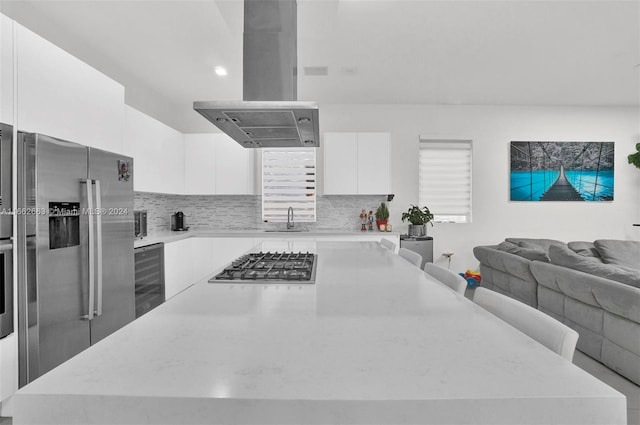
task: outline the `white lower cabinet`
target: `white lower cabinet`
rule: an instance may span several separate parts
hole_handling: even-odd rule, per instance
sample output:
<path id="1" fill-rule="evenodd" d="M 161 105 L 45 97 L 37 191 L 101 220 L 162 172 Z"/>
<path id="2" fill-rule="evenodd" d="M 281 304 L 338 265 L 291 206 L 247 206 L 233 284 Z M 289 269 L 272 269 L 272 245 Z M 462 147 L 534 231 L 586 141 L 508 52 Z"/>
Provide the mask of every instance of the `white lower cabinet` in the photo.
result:
<path id="1" fill-rule="evenodd" d="M 191 238 L 165 244 L 165 297 L 167 300 L 174 296 L 193 283 L 194 276 L 191 258 Z"/>
<path id="2" fill-rule="evenodd" d="M 196 237 L 165 244 L 165 296 L 167 300 L 191 285 L 203 279 L 211 277 L 217 270 L 226 265 L 252 248 L 254 242 L 253 238 L 218 238 Z"/>
<path id="3" fill-rule="evenodd" d="M 214 238 L 192 238 L 187 240 L 190 241 L 189 249 L 191 253 L 190 258 L 192 269 L 191 281 L 190 284 L 210 276 L 216 268 L 212 263 L 212 259 L 214 248 Z"/>
<path id="4" fill-rule="evenodd" d="M 10 412 L 5 412 L 5 408 L 4 404 L 7 398 L 11 396 L 17 389 L 17 350 L 17 333 L 15 332 L 0 340 L 0 405 L 0 416 L 10 416 Z"/>
<path id="5" fill-rule="evenodd" d="M 216 272 L 255 247 L 257 251 L 261 249 L 259 245 L 263 242 L 269 242 L 269 247 L 282 246 L 278 250 L 289 251 L 294 249 L 295 242 L 310 241 L 374 241 L 378 242 L 383 238 L 388 239 L 399 247 L 399 235 L 375 232 L 370 234 L 344 235 L 324 235 L 311 234 L 307 237 L 285 238 L 218 237 L 195 237 L 165 244 L 165 294 L 168 299 L 200 280 L 213 276 Z"/>

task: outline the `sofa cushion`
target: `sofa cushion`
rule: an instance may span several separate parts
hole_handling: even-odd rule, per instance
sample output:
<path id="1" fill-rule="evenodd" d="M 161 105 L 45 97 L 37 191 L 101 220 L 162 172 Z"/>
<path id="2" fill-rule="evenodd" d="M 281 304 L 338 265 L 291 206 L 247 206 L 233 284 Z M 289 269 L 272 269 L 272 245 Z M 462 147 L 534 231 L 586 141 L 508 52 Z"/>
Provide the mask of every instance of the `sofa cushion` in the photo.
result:
<path id="1" fill-rule="evenodd" d="M 640 288 L 640 271 L 624 266 L 613 264 L 598 263 L 588 258 L 577 254 L 565 246 L 553 245 L 549 249 L 549 255 L 551 263 L 597 276 Z"/>
<path id="2" fill-rule="evenodd" d="M 607 240 L 601 239 L 593 242 L 600 255 L 605 263 L 614 264 L 640 270 L 640 241 L 616 240 Z"/>
<path id="3" fill-rule="evenodd" d="M 544 251 L 548 253 L 549 246 L 554 245 L 560 245 L 564 246 L 565 244 L 564 242 L 557 240 L 550 239 L 528 238 L 506 238 L 505 241 L 510 242 L 517 245 L 525 247 L 524 245 L 529 247 L 533 245 Z"/>
<path id="4" fill-rule="evenodd" d="M 570 249 L 579 255 L 588 258 L 592 259 L 599 262 L 603 262 L 601 257 L 593 242 L 581 241 L 570 241 L 567 245 Z"/>
<path id="5" fill-rule="evenodd" d="M 549 258 L 547 254 L 543 249 L 539 248 L 525 248 L 511 242 L 505 241 L 497 245 L 498 250 L 514 254 L 532 261 L 535 260 L 540 261 L 549 262 Z"/>

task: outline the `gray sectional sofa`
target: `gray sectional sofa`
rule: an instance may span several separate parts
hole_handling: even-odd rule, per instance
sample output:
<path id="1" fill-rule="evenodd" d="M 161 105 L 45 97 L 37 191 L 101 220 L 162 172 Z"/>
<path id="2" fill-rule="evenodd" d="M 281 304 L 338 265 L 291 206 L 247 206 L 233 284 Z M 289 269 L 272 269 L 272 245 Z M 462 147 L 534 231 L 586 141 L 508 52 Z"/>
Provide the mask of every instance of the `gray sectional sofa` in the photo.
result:
<path id="1" fill-rule="evenodd" d="M 561 241 L 509 238 L 499 245 L 474 247 L 474 254 L 479 261 L 482 275 L 482 285 L 513 297 L 533 306 L 575 329 L 580 335 L 577 346 L 579 350 L 640 385 L 640 241 L 598 240 L 591 242 L 570 242 L 566 244 Z"/>
<path id="2" fill-rule="evenodd" d="M 550 245 L 565 245 L 560 241 L 549 239 L 507 238 L 499 245 L 478 246 L 473 249 L 475 257 L 479 260 L 482 279 L 481 285 L 497 292 L 507 295 L 537 309 L 537 282 L 530 270 L 530 262 L 537 260 L 549 262 L 548 251 Z"/>

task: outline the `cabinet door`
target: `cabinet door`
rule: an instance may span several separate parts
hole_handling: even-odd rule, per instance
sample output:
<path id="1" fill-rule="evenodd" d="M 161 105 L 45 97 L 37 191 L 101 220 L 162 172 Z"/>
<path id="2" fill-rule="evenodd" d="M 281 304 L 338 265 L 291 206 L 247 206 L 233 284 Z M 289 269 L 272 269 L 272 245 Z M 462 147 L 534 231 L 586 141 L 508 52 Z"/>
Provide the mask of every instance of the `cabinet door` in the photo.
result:
<path id="1" fill-rule="evenodd" d="M 213 264 L 214 250 L 214 238 L 205 238 L 197 237 L 191 239 L 191 262 L 193 270 L 193 284 L 207 277 L 210 277 L 216 269 L 215 265 Z"/>
<path id="2" fill-rule="evenodd" d="M 214 134 L 184 134 L 185 161 L 185 194 L 195 194 L 212 195 L 216 193 L 216 176 L 215 167 L 216 139 Z"/>
<path id="3" fill-rule="evenodd" d="M 130 145 L 135 162 L 134 181 L 134 190 L 161 193 L 184 194 L 184 142 L 183 135 L 177 131 L 133 108 L 125 105 L 125 129 L 124 134 L 125 142 Z"/>
<path id="4" fill-rule="evenodd" d="M 165 297 L 167 300 L 177 294 L 188 286 L 193 282 L 191 255 L 191 248 L 190 239 L 178 241 L 165 244 Z"/>
<path id="5" fill-rule="evenodd" d="M 39 133 L 106 150 L 129 155 L 128 147 L 123 146 L 124 87 L 70 54 L 22 26 L 14 22 L 16 40 L 17 82 L 17 91 L 13 95 L 20 99 L 17 105 L 17 125 L 20 130 Z"/>
<path id="6" fill-rule="evenodd" d="M 17 380 L 18 360 L 16 355 L 18 351 L 17 331 L 11 334 L 0 340 L 0 404 L 14 393 L 18 389 Z"/>
<path id="7" fill-rule="evenodd" d="M 324 154 L 324 195 L 345 194 L 358 194 L 358 138 L 357 133 L 325 133 L 323 146 Z"/>
<path id="8" fill-rule="evenodd" d="M 227 136 L 223 134 L 215 134 L 215 170 L 216 194 L 225 195 L 235 195 L 254 194 L 255 159 L 255 154 L 254 149 L 248 149 L 244 148 Z"/>
<path id="9" fill-rule="evenodd" d="M 0 106 L 0 122 L 6 124 L 13 125 L 13 83 L 14 79 L 13 70 L 14 59 L 13 50 L 13 21 L 4 15 L 0 14 Z"/>
<path id="10" fill-rule="evenodd" d="M 390 193 L 390 137 L 389 133 L 358 133 L 357 170 L 358 168 L 358 194 L 386 194 Z"/>

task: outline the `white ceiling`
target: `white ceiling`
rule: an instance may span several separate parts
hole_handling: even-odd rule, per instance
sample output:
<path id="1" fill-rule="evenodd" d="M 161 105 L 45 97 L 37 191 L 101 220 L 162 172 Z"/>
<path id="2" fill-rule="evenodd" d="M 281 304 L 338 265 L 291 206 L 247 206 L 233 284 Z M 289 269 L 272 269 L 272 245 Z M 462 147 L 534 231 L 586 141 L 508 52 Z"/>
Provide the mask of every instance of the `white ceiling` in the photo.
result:
<path id="1" fill-rule="evenodd" d="M 298 0 L 298 100 L 313 100 L 323 104 L 347 103 L 414 104 L 604 105 L 640 105 L 640 1 L 579 0 L 535 1 L 323 0 Z M 241 0 L 112 0 L 108 1 L 0 0 L 1 11 L 125 85 L 127 103 L 183 132 L 210 132 L 218 131 L 191 108 L 193 100 L 240 100 L 242 96 L 242 54 L 243 4 Z M 304 76 L 303 67 L 328 66 L 328 76 Z M 217 64 L 228 68 L 229 76 L 219 78 L 212 71 Z"/>

